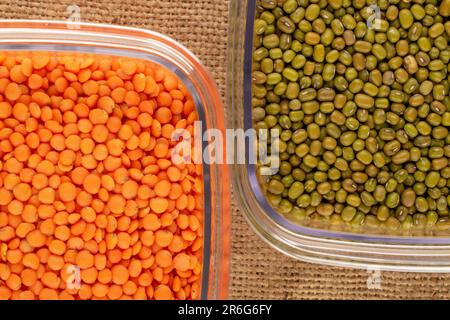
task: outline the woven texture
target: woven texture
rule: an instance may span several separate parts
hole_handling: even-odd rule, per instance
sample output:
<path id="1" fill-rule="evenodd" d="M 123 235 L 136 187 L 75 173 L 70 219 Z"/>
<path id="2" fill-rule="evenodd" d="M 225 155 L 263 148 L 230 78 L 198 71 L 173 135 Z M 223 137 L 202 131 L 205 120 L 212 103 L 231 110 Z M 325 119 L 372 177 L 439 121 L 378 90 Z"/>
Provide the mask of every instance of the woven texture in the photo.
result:
<path id="1" fill-rule="evenodd" d="M 230 298 L 241 299 L 374 299 L 378 298 L 401 299 L 450 299 L 450 275 L 442 274 L 422 274 L 382 272 L 380 288 L 368 289 L 368 273 L 363 270 L 358 270 L 328 267 L 303 263 L 286 257 L 272 249 L 264 243 L 254 234 L 245 221 L 234 200 L 232 206 L 232 251 L 230 291 Z M 218 84 L 223 95 L 225 91 L 228 8 L 229 0 L 95 0 L 60 1 L 50 0 L 40 1 L 13 0 L 0 3 L 0 19 L 67 19 L 66 6 L 77 4 L 81 9 L 81 21 L 117 24 L 151 29 L 168 35 L 184 44 L 198 56 L 209 69 Z"/>

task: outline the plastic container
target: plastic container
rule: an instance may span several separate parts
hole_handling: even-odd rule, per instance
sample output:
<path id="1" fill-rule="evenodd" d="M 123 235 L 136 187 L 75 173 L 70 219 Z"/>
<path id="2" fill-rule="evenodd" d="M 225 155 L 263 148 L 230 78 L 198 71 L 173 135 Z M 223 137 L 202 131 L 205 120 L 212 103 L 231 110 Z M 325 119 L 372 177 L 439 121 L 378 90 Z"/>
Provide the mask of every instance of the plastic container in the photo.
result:
<path id="1" fill-rule="evenodd" d="M 137 29 L 96 24 L 67 24 L 63 22 L 43 21 L 0 20 L 0 51 L 57 51 L 76 52 L 129 57 L 148 60 L 161 65 L 178 76 L 184 83 L 192 95 L 196 105 L 200 120 L 203 121 L 203 129 L 212 128 L 224 130 L 224 122 L 223 109 L 217 88 L 212 78 L 199 61 L 184 47 L 173 40 L 155 32 Z M 200 299 L 222 299 L 227 297 L 228 283 L 230 228 L 229 186 L 222 181 L 229 181 L 227 168 L 223 165 L 214 165 L 203 164 L 204 184 L 204 239 L 203 266 Z"/>
<path id="2" fill-rule="evenodd" d="M 347 233 L 303 226 L 292 222 L 276 212 L 269 204 L 264 195 L 258 182 L 255 165 L 233 165 L 233 183 L 243 212 L 249 223 L 258 234 L 269 244 L 276 249 L 292 257 L 309 262 L 340 266 L 386 270 L 424 272 L 450 272 L 450 238 L 438 236 L 434 237 L 416 237 L 373 235 L 357 233 Z M 251 98 L 251 84 L 253 40 L 253 28 L 256 0 L 232 0 L 231 7 L 229 51 L 228 102 L 231 107 L 230 127 L 250 129 L 252 125 Z M 248 154 L 249 146 L 247 141 L 246 154 Z"/>

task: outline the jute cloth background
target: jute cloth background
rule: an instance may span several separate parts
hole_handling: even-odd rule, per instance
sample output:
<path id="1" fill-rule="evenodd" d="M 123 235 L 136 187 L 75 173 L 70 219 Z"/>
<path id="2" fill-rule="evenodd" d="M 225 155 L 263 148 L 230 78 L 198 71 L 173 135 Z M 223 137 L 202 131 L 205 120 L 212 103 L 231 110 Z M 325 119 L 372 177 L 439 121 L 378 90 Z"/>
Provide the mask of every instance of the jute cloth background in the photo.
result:
<path id="1" fill-rule="evenodd" d="M 241 299 L 371 299 L 379 298 L 402 299 L 450 299 L 450 274 L 423 274 L 382 272 L 381 277 L 381 289 L 368 289 L 367 284 L 368 273 L 363 270 L 358 270 L 329 267 L 304 263 L 288 258 L 272 249 L 258 238 L 249 227 L 243 217 L 234 199 L 233 201 L 232 224 L 232 254 L 230 282 L 230 298 Z M 2 0 L 0 6 L 0 19 L 66 19 L 68 15 L 66 11 L 68 5 L 77 4 L 81 9 L 81 21 L 108 23 L 152 29 L 170 36 L 184 44 L 198 56 L 215 78 L 223 95 L 225 91 L 228 13 L 229 0 L 93 0 L 47 0 L 39 1 L 17 0 Z"/>

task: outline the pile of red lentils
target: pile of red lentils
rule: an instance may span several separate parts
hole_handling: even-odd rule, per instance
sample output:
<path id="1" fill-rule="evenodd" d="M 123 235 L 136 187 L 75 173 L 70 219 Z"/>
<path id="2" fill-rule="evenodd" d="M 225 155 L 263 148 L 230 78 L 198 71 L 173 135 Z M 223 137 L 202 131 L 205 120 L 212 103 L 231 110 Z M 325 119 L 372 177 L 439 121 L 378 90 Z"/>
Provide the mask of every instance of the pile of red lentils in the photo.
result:
<path id="1" fill-rule="evenodd" d="M 1 52 L 0 57 L 0 299 L 199 299 L 202 264 L 203 232 L 203 185 L 202 166 L 193 164 L 174 164 L 171 155 L 177 142 L 171 138 L 175 129 L 186 129 L 192 134 L 197 115 L 192 97 L 178 78 L 160 66 L 147 61 L 120 57 L 41 52 Z"/>

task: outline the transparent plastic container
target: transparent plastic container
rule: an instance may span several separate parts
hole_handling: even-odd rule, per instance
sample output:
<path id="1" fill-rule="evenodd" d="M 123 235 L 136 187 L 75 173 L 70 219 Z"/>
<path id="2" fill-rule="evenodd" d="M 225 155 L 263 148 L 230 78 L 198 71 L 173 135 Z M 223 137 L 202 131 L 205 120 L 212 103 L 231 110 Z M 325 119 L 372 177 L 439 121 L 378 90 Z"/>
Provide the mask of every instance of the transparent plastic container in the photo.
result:
<path id="1" fill-rule="evenodd" d="M 383 270 L 421 272 L 450 272 L 450 238 L 438 235 L 433 237 L 413 236 L 393 236 L 335 231 L 307 226 L 293 222 L 275 211 L 267 201 L 258 181 L 255 165 L 234 165 L 232 175 L 235 191 L 246 219 L 259 236 L 273 247 L 285 254 L 304 261 L 330 265 Z M 252 128 L 251 93 L 252 75 L 253 27 L 255 15 L 256 0 L 232 0 L 230 10 L 229 50 L 228 103 L 231 109 L 229 126 L 246 130 Z M 248 141 L 246 147 L 246 155 L 250 147 Z"/>
<path id="2" fill-rule="evenodd" d="M 150 31 L 130 28 L 97 24 L 69 24 L 65 22 L 49 21 L 13 20 L 0 20 L 0 51 L 35 51 L 83 53 L 89 53 L 113 56 L 129 57 L 151 61 L 164 67 L 178 76 L 185 85 L 193 97 L 199 116 L 199 120 L 203 121 L 203 130 L 210 128 L 225 130 L 223 108 L 218 90 L 213 79 L 195 56 L 183 46 L 171 39 L 158 33 Z M 223 299 L 227 297 L 228 291 L 229 257 L 230 243 L 230 211 L 229 184 L 222 181 L 229 181 L 227 166 L 203 164 L 204 188 L 204 225 L 203 266 L 200 299 Z"/>

